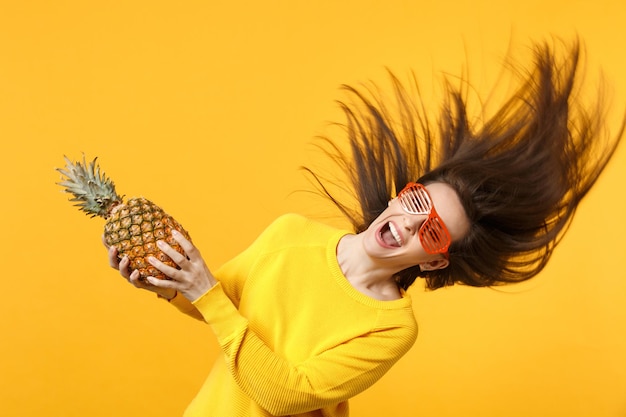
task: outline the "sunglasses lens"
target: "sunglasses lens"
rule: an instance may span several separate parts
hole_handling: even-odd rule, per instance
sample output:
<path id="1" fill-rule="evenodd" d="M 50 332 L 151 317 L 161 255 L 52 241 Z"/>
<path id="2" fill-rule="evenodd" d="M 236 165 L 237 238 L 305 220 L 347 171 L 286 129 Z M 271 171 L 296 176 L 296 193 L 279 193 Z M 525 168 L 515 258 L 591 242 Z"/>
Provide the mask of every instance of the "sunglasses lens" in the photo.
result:
<path id="1" fill-rule="evenodd" d="M 417 187 L 412 187 L 407 189 L 399 196 L 402 207 L 408 212 L 414 214 L 426 214 L 430 212 L 432 205 L 429 197 L 427 193 L 424 189 Z"/>
<path id="2" fill-rule="evenodd" d="M 409 214 L 428 215 L 428 217 L 422 224 L 418 232 L 419 238 L 425 251 L 430 254 L 443 254 L 447 256 L 447 252 L 451 242 L 451 237 L 446 227 L 441 219 L 435 211 L 428 192 L 423 185 L 416 183 L 411 183 L 399 193 L 398 199 L 402 208 Z"/>
<path id="3" fill-rule="evenodd" d="M 423 224 L 419 232 L 419 237 L 426 252 L 432 254 L 445 252 L 450 244 L 449 234 L 446 231 L 445 227 L 438 218 L 431 218 Z"/>

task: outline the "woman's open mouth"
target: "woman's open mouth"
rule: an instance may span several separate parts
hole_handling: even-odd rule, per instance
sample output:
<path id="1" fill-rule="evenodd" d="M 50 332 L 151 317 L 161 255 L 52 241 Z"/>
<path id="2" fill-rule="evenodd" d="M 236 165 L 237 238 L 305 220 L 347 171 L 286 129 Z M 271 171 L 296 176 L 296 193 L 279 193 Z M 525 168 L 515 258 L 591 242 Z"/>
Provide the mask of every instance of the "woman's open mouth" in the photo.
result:
<path id="1" fill-rule="evenodd" d="M 384 224 L 380 230 L 380 239 L 386 246 L 393 247 L 400 247 L 402 244 L 402 237 L 398 231 L 395 225 L 391 222 L 386 222 L 388 223 Z"/>

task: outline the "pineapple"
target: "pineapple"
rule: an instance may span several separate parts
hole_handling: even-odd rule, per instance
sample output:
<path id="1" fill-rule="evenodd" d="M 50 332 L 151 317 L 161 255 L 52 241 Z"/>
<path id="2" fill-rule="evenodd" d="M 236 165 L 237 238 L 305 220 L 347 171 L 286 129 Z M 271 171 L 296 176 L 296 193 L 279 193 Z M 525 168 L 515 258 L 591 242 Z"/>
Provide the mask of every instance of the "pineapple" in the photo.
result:
<path id="1" fill-rule="evenodd" d="M 147 260 L 151 255 L 170 266 L 176 267 L 172 260 L 157 248 L 156 241 L 163 240 L 183 255 L 183 250 L 171 236 L 171 231 L 175 229 L 189 240 L 190 236 L 174 218 L 164 212 L 162 208 L 142 197 L 129 198 L 126 204 L 116 192 L 114 182 L 108 178 L 96 163 L 97 157 L 88 165 L 83 155 L 83 161 L 73 162 L 65 156 L 66 165 L 65 169 L 57 169 L 65 178 L 58 184 L 75 197 L 70 199 L 79 209 L 92 217 L 100 216 L 106 219 L 104 230 L 104 240 L 107 245 L 117 247 L 120 259 L 127 255 L 130 261 L 129 270 L 139 270 L 141 281 L 150 276 L 166 280 L 165 275 L 151 265 Z"/>

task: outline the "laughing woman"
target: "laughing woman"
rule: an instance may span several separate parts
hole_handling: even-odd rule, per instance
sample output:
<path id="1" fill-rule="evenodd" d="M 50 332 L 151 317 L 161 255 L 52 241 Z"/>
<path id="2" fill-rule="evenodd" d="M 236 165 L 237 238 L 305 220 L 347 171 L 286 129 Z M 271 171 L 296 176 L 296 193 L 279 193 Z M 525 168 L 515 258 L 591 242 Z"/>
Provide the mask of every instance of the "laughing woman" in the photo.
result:
<path id="1" fill-rule="evenodd" d="M 418 333 L 407 290 L 416 278 L 424 278 L 429 289 L 453 285 L 490 286 L 525 281 L 541 271 L 569 225 L 577 207 L 606 166 L 621 139 L 624 127 L 613 137 L 606 136 L 601 103 L 585 109 L 576 99 L 579 46 L 575 42 L 559 59 L 553 47 L 543 44 L 535 46 L 534 62 L 513 95 L 490 117 L 478 122 L 468 116 L 465 88 L 449 88 L 436 123 L 430 122 L 419 102 L 392 76 L 395 95 L 393 112 L 374 90 L 346 88 L 352 100 L 343 106 L 351 153 L 343 155 L 333 141 L 325 140 L 325 150 L 347 171 L 359 206 L 355 212 L 333 195 L 324 179 L 310 171 L 322 190 L 352 222 L 354 230 L 338 230 L 294 214 L 284 215 L 270 225 L 248 249 L 212 273 L 197 248 L 179 234 L 173 235 L 187 253 L 184 257 L 162 242 L 159 247 L 178 264 L 178 270 L 154 260 L 152 264 L 171 279 L 140 281 L 137 271 L 129 271 L 127 258 L 118 261 L 116 248 L 109 248 L 109 262 L 134 285 L 154 292 L 185 313 L 208 323 L 223 351 L 205 383 L 187 410 L 185 416 L 348 416 L 348 400 L 372 385 L 412 347 Z"/>

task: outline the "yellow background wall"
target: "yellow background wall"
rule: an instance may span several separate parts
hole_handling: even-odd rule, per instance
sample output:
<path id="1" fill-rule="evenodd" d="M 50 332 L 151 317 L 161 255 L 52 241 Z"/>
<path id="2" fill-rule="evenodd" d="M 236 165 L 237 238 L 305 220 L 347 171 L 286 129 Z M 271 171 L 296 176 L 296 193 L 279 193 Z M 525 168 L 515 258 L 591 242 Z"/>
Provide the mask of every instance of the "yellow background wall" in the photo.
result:
<path id="1" fill-rule="evenodd" d="M 142 194 L 160 203 L 189 229 L 210 265 L 217 266 L 244 248 L 273 218 L 290 210 L 324 218 L 331 212 L 324 200 L 293 191 L 311 188 L 298 167 L 319 160 L 310 144 L 313 136 L 327 132 L 327 121 L 341 120 L 334 100 L 342 97 L 337 86 L 372 79 L 385 84 L 385 65 L 403 76 L 414 67 L 427 94 L 435 87 L 442 71 L 459 74 L 466 69 L 478 89 L 489 89 L 511 42 L 517 52 L 534 40 L 579 34 L 589 50 L 589 82 L 594 83 L 601 65 L 611 85 L 618 116 L 626 101 L 626 10 L 619 0 L 433 1 L 390 0 L 242 1 L 3 1 L 0 5 L 0 177 L 2 184 L 2 278 L 0 310 L 0 413 L 4 416 L 179 416 L 200 385 L 218 352 L 209 328 L 180 315 L 150 294 L 133 289 L 109 268 L 100 240 L 103 221 L 78 214 L 55 184 L 64 154 L 96 156 L 126 196 Z M 626 244 L 625 151 L 623 147 L 585 203 L 549 267 L 535 281 L 502 290 L 455 288 L 428 293 L 412 290 L 421 336 L 412 351 L 375 386 L 352 401 L 353 416 L 521 417 L 532 416 L 626 416 Z"/>

